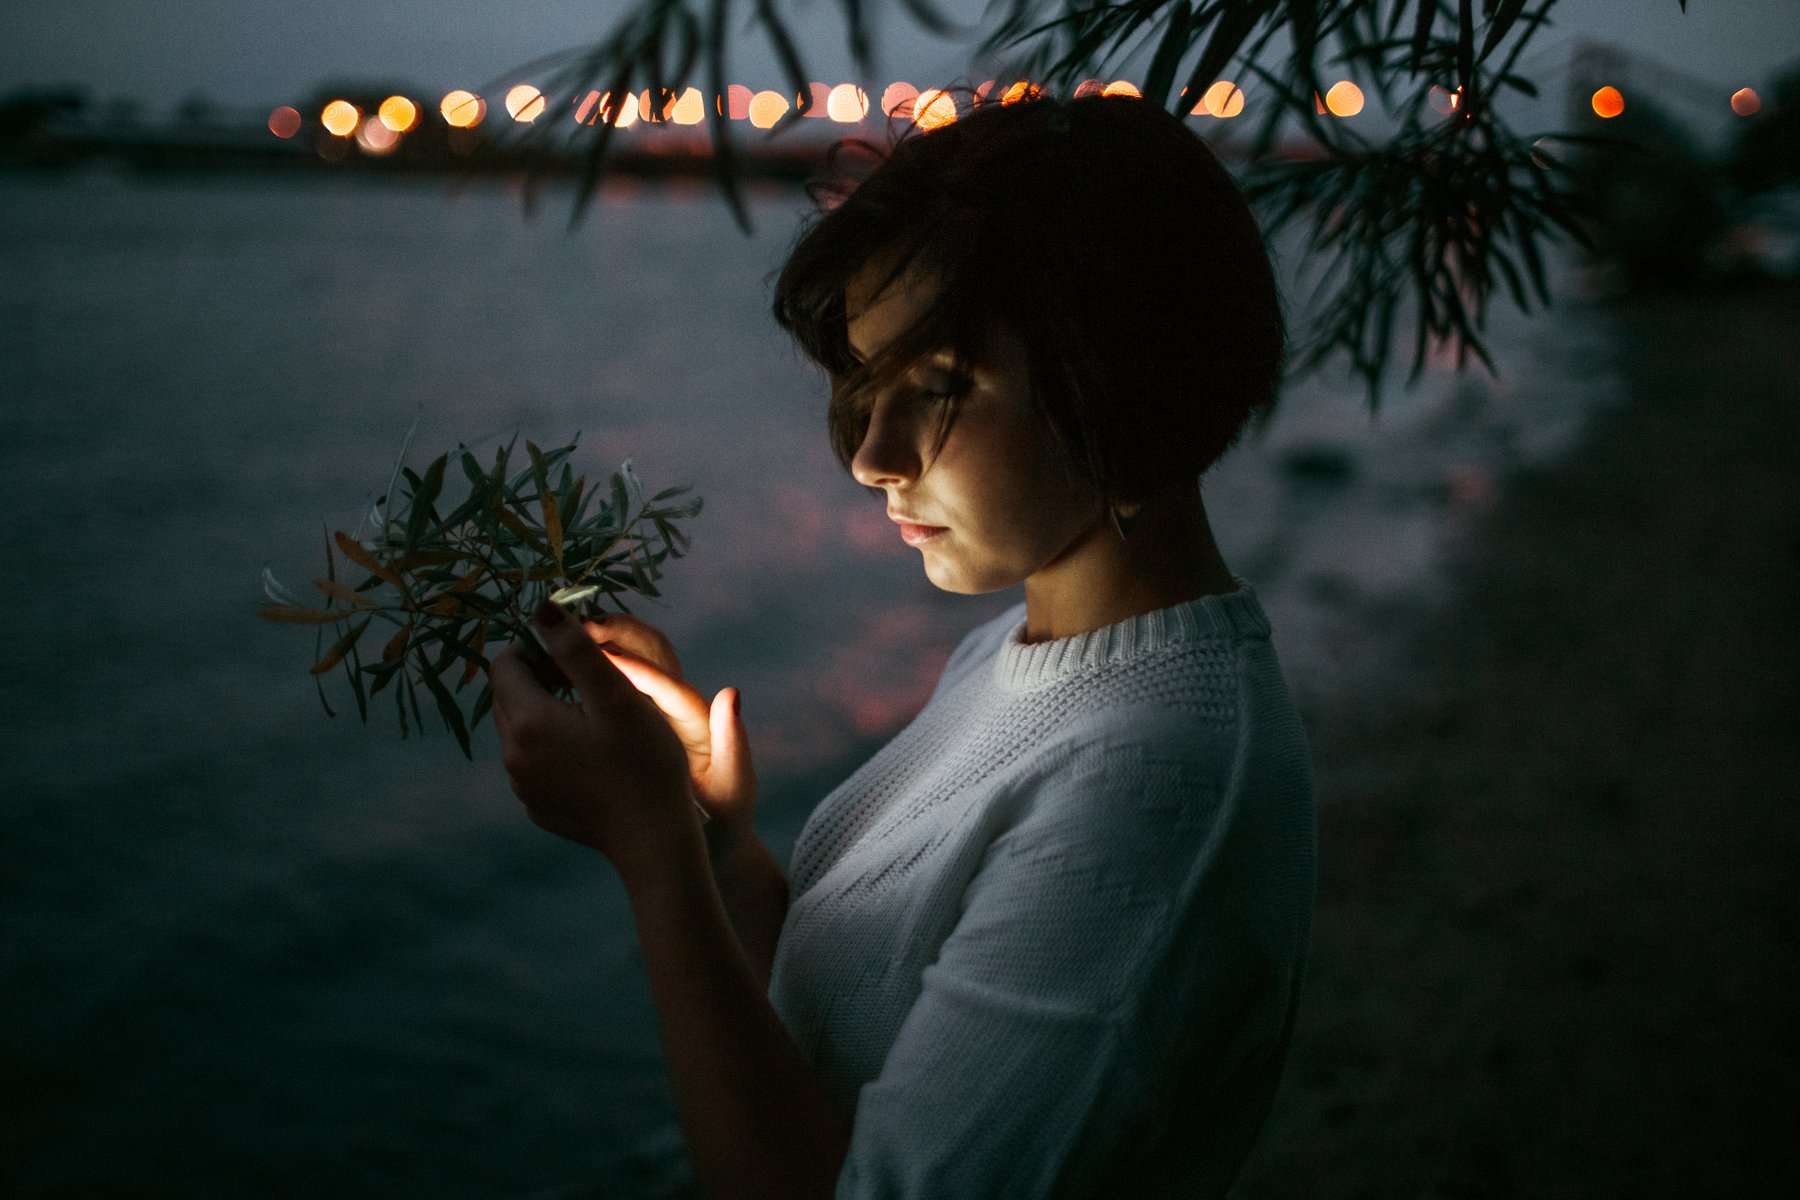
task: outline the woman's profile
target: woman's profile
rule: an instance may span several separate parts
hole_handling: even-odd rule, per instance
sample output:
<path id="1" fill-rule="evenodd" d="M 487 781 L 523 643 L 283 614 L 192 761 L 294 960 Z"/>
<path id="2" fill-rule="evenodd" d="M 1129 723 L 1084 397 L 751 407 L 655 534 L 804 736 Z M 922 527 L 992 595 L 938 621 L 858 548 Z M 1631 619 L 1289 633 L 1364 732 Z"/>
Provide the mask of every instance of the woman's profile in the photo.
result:
<path id="1" fill-rule="evenodd" d="M 954 124 L 904 137 L 861 182 L 835 190 L 794 247 L 776 283 L 775 317 L 831 379 L 829 432 L 844 467 L 880 500 L 937 588 L 972 595 L 1022 585 L 1023 602 L 964 637 L 920 714 L 814 809 L 784 871 L 754 832 L 755 780 L 736 688 L 702 697 L 659 631 L 624 615 L 582 626 L 548 604 L 537 615 L 543 640 L 579 698 L 558 700 L 514 649 L 493 663 L 494 710 L 508 772 L 533 821 L 608 855 L 630 896 L 687 1144 L 707 1196 L 972 1197 L 1223 1196 L 1267 1116 L 1291 1034 L 1314 903 L 1315 820 L 1307 745 L 1253 587 L 1228 569 L 1214 541 L 1198 482 L 1275 392 L 1284 334 L 1269 258 L 1247 207 L 1216 158 L 1178 118 L 1139 100 L 1098 97 L 982 105 Z"/>

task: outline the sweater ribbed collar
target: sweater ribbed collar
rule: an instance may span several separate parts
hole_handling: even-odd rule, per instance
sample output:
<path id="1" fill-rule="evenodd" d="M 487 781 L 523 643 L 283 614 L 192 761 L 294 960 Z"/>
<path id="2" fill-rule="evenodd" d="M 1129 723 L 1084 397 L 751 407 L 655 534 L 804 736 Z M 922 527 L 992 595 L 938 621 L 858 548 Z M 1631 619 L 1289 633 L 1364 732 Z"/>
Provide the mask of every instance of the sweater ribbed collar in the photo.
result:
<path id="1" fill-rule="evenodd" d="M 1268 637 L 1272 629 L 1249 582 L 1233 575 L 1237 587 L 1231 592 L 1200 597 L 1188 602 L 1134 616 L 1117 623 L 1064 638 L 1030 644 L 1020 641 L 1026 625 L 1022 618 L 1005 636 L 995 661 L 994 680 L 1002 692 L 1023 692 L 1080 673 L 1123 661 L 1164 648 L 1208 638 Z"/>

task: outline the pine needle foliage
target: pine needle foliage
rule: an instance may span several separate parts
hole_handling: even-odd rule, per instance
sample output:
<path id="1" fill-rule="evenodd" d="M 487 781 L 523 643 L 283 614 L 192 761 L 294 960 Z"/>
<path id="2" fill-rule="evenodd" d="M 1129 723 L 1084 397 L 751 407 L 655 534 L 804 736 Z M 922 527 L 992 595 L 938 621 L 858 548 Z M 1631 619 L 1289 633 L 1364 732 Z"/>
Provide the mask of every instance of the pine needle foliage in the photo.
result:
<path id="1" fill-rule="evenodd" d="M 312 581 L 324 604 L 309 604 L 264 569 L 264 620 L 316 627 L 314 678 L 326 714 L 336 715 L 325 695 L 321 677 L 341 668 L 365 724 L 373 698 L 391 688 L 403 738 L 410 729 L 424 730 L 419 693 L 425 692 L 466 757 L 471 757 L 470 732 L 491 708 L 487 654 L 513 640 L 535 649 L 526 621 L 537 604 L 548 597 L 581 616 L 599 611 L 604 600 L 629 613 L 626 595 L 656 597 L 665 560 L 681 557 L 690 542 L 680 523 L 700 514 L 703 501 L 683 485 L 647 496 L 629 461 L 593 486 L 568 463 L 576 442 L 545 451 L 526 440 L 526 462 L 517 461 L 517 438 L 496 449 L 490 466 L 464 445 L 431 461 L 421 473 L 397 464 L 387 493 L 374 501 L 367 538 L 339 530 L 325 539 L 325 577 Z M 460 473 L 467 491 L 446 479 Z"/>
<path id="2" fill-rule="evenodd" d="M 1257 82 L 1260 114 L 1242 175 L 1271 232 L 1292 227 L 1302 233 L 1307 257 L 1321 260 L 1289 369 L 1298 375 L 1342 359 L 1363 382 L 1373 412 L 1399 344 L 1410 345 L 1410 383 L 1435 351 L 1450 350 L 1459 369 L 1473 359 L 1494 370 L 1483 335 L 1496 289 L 1525 312 L 1549 303 L 1544 247 L 1565 237 L 1585 245 L 1574 187 L 1562 164 L 1561 144 L 1591 139 L 1556 133 L 1525 135 L 1509 126 L 1496 102 L 1510 92 L 1534 97 L 1537 86 L 1518 69 L 1521 52 L 1549 23 L 1555 0 L 993 0 L 974 24 L 960 23 L 930 0 L 893 0 L 910 21 L 946 37 L 965 40 L 996 80 L 1027 79 L 1060 96 L 1125 62 L 1148 63 L 1141 88 L 1145 100 L 1187 114 L 1212 83 L 1224 77 Z M 597 90 L 610 98 L 648 87 L 658 111 L 691 84 L 716 97 L 725 93 L 727 53 L 737 41 L 760 37 L 772 50 L 798 103 L 770 133 L 779 134 L 815 103 L 794 31 L 807 17 L 803 0 L 632 0 L 601 41 L 532 63 L 553 73 L 545 92 L 553 111 Z M 1320 74 L 1349 75 L 1396 119 L 1392 131 L 1369 138 L 1324 115 Z M 741 226 L 750 228 L 741 188 L 740 151 L 720 104 L 713 103 L 707 117 L 718 185 Z M 579 221 L 602 181 L 616 127 L 602 104 L 602 119 L 579 129 L 582 169 L 571 220 Z M 858 71 L 871 73 L 878 0 L 834 0 Z M 545 146 L 566 137 L 565 122 L 545 122 L 521 134 Z M 1448 117 L 1426 111 L 1434 85 L 1456 98 Z M 1280 140 L 1297 130 L 1308 149 L 1298 155 Z"/>

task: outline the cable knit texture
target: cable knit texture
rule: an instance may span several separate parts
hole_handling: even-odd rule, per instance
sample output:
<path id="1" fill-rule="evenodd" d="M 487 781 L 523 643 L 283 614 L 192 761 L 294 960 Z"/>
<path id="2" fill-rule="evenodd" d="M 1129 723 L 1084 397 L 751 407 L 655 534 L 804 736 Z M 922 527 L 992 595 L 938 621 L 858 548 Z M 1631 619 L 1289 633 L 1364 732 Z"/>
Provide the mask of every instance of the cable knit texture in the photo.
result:
<path id="1" fill-rule="evenodd" d="M 809 1060 L 856 1120 L 838 1197 L 1203 1197 L 1224 1195 L 1268 1112 L 1289 1042 L 1314 903 L 1315 821 L 1307 746 L 1253 588 L 1240 578 L 1235 589 L 1049 643 L 1023 644 L 1023 604 L 970 633 L 950 659 L 929 702 L 913 722 L 815 808 L 796 843 L 789 878 L 791 901 L 774 962 L 770 999 Z"/>

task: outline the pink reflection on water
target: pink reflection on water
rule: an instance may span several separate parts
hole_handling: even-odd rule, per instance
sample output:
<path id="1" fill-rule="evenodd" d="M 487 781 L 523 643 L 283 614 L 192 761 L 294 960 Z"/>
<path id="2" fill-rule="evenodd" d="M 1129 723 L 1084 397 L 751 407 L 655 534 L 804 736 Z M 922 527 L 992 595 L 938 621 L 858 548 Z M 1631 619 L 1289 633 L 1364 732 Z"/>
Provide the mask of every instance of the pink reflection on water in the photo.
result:
<path id="1" fill-rule="evenodd" d="M 857 734 L 866 738 L 894 733 L 915 716 L 929 698 L 953 647 L 923 608 L 897 607 L 863 615 L 858 621 L 855 637 L 835 651 L 825 670 L 814 679 L 815 694 L 834 711 L 844 714 Z"/>
<path id="2" fill-rule="evenodd" d="M 929 698 L 962 631 L 943 628 L 944 612 L 922 606 L 904 604 L 859 615 L 852 634 L 831 652 L 822 670 L 810 666 L 789 676 L 790 702 L 774 713 L 751 721 L 757 769 L 773 775 L 841 760 L 868 741 L 890 737 L 914 718 Z"/>

